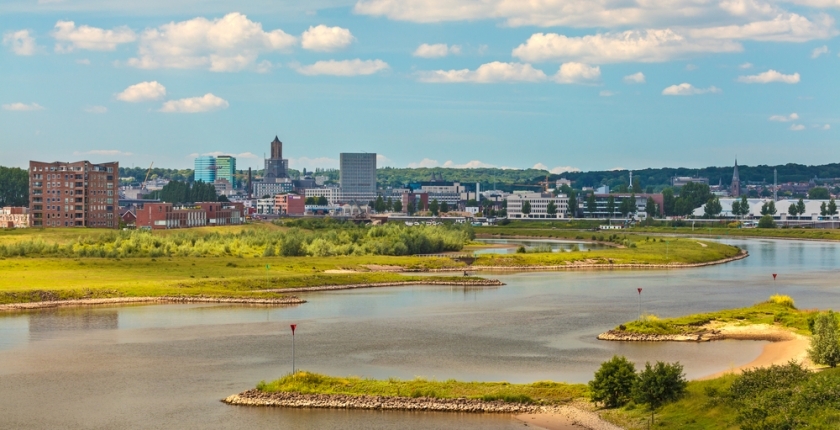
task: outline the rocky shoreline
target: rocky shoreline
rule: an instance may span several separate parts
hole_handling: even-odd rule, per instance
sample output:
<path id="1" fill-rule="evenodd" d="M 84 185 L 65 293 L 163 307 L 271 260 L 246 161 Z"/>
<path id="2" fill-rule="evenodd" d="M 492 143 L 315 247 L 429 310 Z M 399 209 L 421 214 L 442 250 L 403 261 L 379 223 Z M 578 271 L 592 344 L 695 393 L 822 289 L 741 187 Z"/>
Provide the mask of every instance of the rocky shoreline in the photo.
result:
<path id="1" fill-rule="evenodd" d="M 261 292 L 278 292 L 291 293 L 308 292 L 331 291 L 352 289 L 399 286 L 426 285 L 451 286 L 480 287 L 502 286 L 505 284 L 500 281 L 495 279 L 473 279 L 467 278 L 462 281 L 443 281 L 435 280 L 433 277 L 428 280 L 406 281 L 399 281 L 372 283 L 341 285 L 322 286 L 312 287 L 290 288 L 259 290 Z"/>
<path id="2" fill-rule="evenodd" d="M 161 297 L 127 297 L 82 299 L 47 301 L 23 303 L 16 303 L 0 305 L 0 311 L 12 311 L 31 310 L 62 307 L 126 304 L 145 303 L 213 303 L 236 304 L 269 305 L 292 305 L 306 303 L 306 301 L 293 296 L 273 299 L 232 297 L 176 296 L 163 296 Z"/>
<path id="3" fill-rule="evenodd" d="M 613 341 L 625 341 L 656 342 L 670 341 L 683 342 L 704 342 L 727 339 L 738 340 L 752 340 L 776 342 L 790 341 L 801 337 L 787 329 L 763 324 L 742 325 L 720 324 L 714 322 L 698 327 L 694 331 L 677 334 L 645 334 L 629 332 L 621 330 L 610 330 L 597 336 L 598 340 Z"/>
<path id="4" fill-rule="evenodd" d="M 355 396 L 336 394 L 303 394 L 287 392 L 264 392 L 256 389 L 252 389 L 241 393 L 233 395 L 221 400 L 229 405 L 250 406 L 261 406 L 303 408 L 379 410 L 456 412 L 479 413 L 503 413 L 512 414 L 549 412 L 554 411 L 557 407 L 504 402 L 462 398 L 446 399 L 423 397 L 416 397 Z"/>
<path id="5" fill-rule="evenodd" d="M 703 342 L 726 339 L 726 335 L 718 331 L 712 330 L 693 333 L 673 334 L 645 334 L 635 333 L 618 330 L 610 330 L 597 336 L 597 340 L 613 341 L 630 341 L 653 342 L 673 341 L 682 342 Z"/>

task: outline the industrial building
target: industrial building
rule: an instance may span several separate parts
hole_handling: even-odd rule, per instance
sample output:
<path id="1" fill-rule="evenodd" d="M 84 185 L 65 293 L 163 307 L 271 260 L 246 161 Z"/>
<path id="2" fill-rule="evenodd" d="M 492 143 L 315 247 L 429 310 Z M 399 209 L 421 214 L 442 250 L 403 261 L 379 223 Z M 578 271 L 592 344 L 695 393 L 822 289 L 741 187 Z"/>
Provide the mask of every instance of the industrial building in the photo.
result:
<path id="1" fill-rule="evenodd" d="M 93 164 L 88 161 L 70 162 L 48 162 L 29 161 L 30 227 L 72 227 L 119 228 L 118 183 L 119 162 Z"/>

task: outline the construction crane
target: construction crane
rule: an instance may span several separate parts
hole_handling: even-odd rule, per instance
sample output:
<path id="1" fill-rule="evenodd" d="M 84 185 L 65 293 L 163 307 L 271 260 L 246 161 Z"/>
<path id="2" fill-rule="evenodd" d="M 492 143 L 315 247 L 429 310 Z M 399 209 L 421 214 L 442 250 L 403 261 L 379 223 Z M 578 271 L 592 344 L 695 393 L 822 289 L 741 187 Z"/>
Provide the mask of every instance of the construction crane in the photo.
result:
<path id="1" fill-rule="evenodd" d="M 141 190 L 145 190 L 146 188 L 146 183 L 148 180 L 152 170 L 153 164 L 153 162 L 151 162 L 151 163 L 148 170 L 144 180 L 142 184 L 141 185 Z"/>

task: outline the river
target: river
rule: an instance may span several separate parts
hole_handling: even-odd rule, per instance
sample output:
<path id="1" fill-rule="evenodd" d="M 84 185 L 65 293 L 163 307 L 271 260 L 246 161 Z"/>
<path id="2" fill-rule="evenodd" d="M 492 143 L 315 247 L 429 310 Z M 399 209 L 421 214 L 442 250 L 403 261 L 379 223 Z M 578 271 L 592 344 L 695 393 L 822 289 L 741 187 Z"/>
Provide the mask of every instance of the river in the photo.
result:
<path id="1" fill-rule="evenodd" d="M 835 279 L 840 258 L 839 244 L 801 241 L 755 240 L 722 240 L 746 248 L 752 256 L 729 264 L 695 269 L 644 271 L 599 271 L 505 274 L 492 275 L 508 284 L 499 288 L 401 287 L 305 294 L 306 305 L 282 308 L 196 304 L 77 308 L 0 315 L 0 409 L 3 428 L 246 428 L 269 427 L 309 429 L 443 428 L 506 429 L 523 426 L 510 418 L 487 415 L 269 409 L 233 407 L 219 403 L 220 399 L 291 371 L 291 323 L 297 323 L 296 358 L 298 368 L 330 374 L 376 377 L 425 378 L 525 382 L 544 380 L 586 382 L 601 362 L 621 353 L 638 364 L 648 360 L 681 361 L 691 379 L 750 362 L 761 352 L 764 342 L 728 341 L 709 343 L 632 344 L 596 341 L 595 335 L 639 315 L 638 288 L 642 288 L 642 310 L 664 317 L 750 305 L 776 292 L 792 295 L 800 308 L 840 308 L 840 290 Z"/>

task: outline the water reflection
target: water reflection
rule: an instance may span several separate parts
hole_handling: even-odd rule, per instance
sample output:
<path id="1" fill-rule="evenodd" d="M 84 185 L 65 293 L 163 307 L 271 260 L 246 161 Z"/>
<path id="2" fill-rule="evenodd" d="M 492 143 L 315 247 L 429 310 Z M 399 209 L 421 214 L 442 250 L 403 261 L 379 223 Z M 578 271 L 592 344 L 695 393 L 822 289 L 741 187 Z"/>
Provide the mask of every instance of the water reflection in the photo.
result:
<path id="1" fill-rule="evenodd" d="M 607 246 L 595 243 L 567 240 L 543 240 L 535 239 L 531 240 L 523 239 L 482 239 L 475 239 L 479 242 L 498 245 L 505 245 L 507 247 L 482 249 L 474 251 L 475 254 L 508 254 L 515 253 L 518 246 L 521 245 L 527 248 L 546 247 L 550 248 L 552 252 L 570 252 L 574 250 L 586 251 L 590 249 L 602 249 Z"/>

